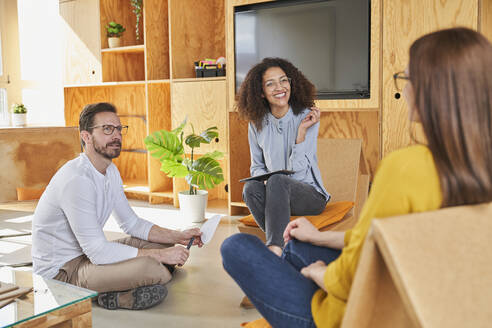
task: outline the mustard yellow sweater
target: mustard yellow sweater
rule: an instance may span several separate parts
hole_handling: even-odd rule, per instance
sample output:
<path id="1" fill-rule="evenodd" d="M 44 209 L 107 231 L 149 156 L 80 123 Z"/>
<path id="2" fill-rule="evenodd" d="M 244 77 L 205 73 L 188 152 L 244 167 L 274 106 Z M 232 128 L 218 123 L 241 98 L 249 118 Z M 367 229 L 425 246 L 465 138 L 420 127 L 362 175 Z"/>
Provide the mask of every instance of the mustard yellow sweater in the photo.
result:
<path id="1" fill-rule="evenodd" d="M 312 301 L 312 314 L 317 327 L 336 327 L 340 326 L 344 313 L 348 297 L 364 242 L 373 218 L 382 218 L 409 213 L 429 211 L 438 209 L 442 202 L 442 197 L 439 180 L 432 155 L 426 146 L 418 145 L 399 150 L 392 153 L 382 160 L 375 176 L 369 197 L 363 208 L 358 222 L 354 228 L 345 233 L 345 246 L 339 258 L 328 265 L 324 275 L 324 282 L 327 292 L 320 289 L 314 295 Z"/>

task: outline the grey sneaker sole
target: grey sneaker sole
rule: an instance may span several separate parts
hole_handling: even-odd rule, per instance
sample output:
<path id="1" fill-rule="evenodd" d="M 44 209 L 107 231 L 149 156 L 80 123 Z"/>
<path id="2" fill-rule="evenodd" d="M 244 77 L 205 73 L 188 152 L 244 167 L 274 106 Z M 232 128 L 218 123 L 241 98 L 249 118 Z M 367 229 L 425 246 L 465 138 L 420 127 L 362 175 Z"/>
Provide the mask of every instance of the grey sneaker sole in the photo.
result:
<path id="1" fill-rule="evenodd" d="M 129 309 L 134 310 L 141 310 L 149 308 L 161 303 L 163 299 L 167 296 L 167 288 L 161 285 L 157 284 L 155 285 L 145 286 L 139 287 L 129 291 L 121 292 L 113 292 L 101 293 L 98 297 L 98 304 L 102 307 L 111 310 L 122 308 L 129 308 L 120 306 L 118 302 L 118 298 L 120 294 L 132 292 L 133 304 Z"/>

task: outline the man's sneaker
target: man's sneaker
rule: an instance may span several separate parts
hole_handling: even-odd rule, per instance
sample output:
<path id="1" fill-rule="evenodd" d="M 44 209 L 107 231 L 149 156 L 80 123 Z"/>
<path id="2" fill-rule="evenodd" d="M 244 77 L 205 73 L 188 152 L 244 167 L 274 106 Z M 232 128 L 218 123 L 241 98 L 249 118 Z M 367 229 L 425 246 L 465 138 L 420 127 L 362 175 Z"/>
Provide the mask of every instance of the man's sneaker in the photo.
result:
<path id="1" fill-rule="evenodd" d="M 154 306 L 160 303 L 167 295 L 167 290 L 165 286 L 157 284 L 155 285 L 144 286 L 126 291 L 100 293 L 98 296 L 98 303 L 101 307 L 112 310 L 120 308 L 135 310 L 143 310 Z"/>

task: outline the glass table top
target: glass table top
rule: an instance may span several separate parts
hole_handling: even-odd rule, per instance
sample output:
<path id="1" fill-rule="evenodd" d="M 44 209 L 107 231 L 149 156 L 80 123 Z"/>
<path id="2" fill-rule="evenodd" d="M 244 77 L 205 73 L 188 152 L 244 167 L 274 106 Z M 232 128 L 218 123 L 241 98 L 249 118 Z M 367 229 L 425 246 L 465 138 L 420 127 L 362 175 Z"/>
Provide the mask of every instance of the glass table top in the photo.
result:
<path id="1" fill-rule="evenodd" d="M 11 283 L 21 287 L 32 287 L 33 291 L 9 304 L 0 309 L 0 327 L 10 327 L 15 324 L 19 323 L 68 306 L 92 297 L 97 296 L 97 292 L 61 282 L 51 279 L 44 278 L 31 272 L 3 266 L 0 270 L 0 282 Z"/>

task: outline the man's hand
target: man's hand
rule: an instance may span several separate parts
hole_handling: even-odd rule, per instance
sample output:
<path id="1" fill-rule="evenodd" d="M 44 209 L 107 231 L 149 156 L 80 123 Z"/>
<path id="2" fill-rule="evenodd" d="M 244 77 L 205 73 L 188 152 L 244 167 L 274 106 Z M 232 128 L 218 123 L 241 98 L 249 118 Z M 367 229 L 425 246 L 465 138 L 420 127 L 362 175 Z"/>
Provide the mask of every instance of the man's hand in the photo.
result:
<path id="1" fill-rule="evenodd" d="M 289 222 L 289 223 L 284 231 L 283 237 L 285 243 L 295 238 L 300 241 L 306 242 L 313 243 L 320 238 L 320 233 L 318 229 L 308 220 L 304 217 L 302 217 Z"/>
<path id="2" fill-rule="evenodd" d="M 194 229 L 189 229 L 179 232 L 178 233 L 176 243 L 178 244 L 185 245 L 187 246 L 191 238 L 194 237 L 194 240 L 192 245 L 198 245 L 198 247 L 202 247 L 203 245 L 203 241 L 202 243 L 201 238 L 202 232 L 197 228 L 192 228 Z"/>
<path id="3" fill-rule="evenodd" d="M 158 249 L 154 249 L 156 256 L 154 256 L 159 262 L 167 264 L 174 264 L 181 265 L 185 264 L 186 260 L 187 260 L 189 255 L 190 255 L 190 251 L 185 248 L 186 247 L 180 246 L 173 246 L 173 247 Z"/>
<path id="4" fill-rule="evenodd" d="M 321 112 L 320 111 L 317 107 L 311 107 L 311 112 L 307 114 L 307 115 L 301 122 L 298 128 L 298 133 L 296 139 L 296 144 L 302 143 L 305 139 L 306 133 L 309 128 L 315 124 L 320 121 Z"/>
<path id="5" fill-rule="evenodd" d="M 326 291 L 326 289 L 324 285 L 324 276 L 327 266 L 323 261 L 319 260 L 301 269 L 300 273 L 307 278 L 312 280 L 321 288 Z"/>

